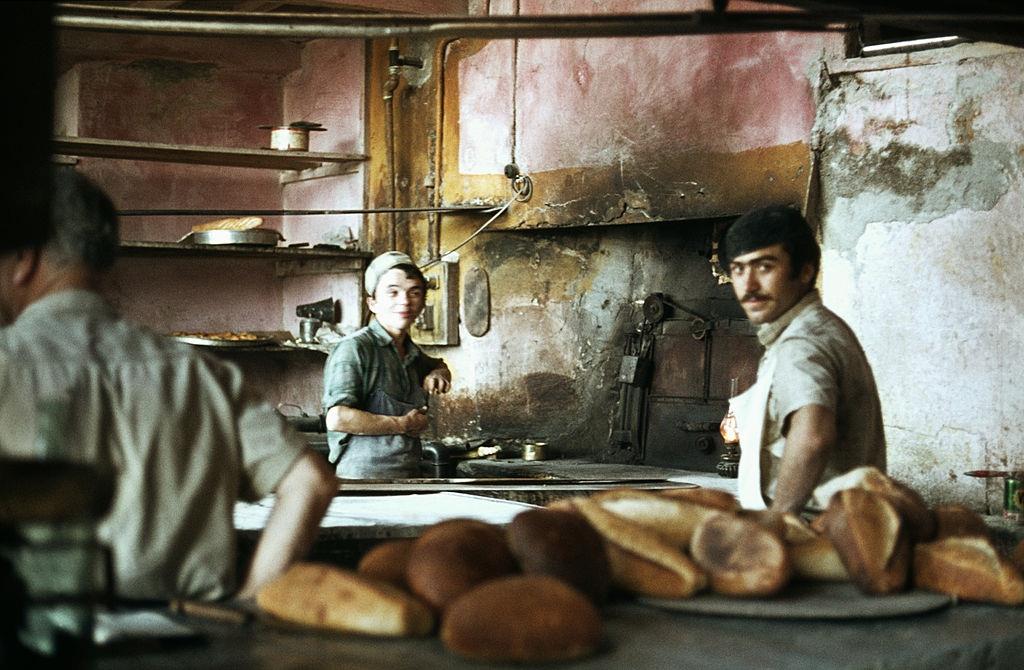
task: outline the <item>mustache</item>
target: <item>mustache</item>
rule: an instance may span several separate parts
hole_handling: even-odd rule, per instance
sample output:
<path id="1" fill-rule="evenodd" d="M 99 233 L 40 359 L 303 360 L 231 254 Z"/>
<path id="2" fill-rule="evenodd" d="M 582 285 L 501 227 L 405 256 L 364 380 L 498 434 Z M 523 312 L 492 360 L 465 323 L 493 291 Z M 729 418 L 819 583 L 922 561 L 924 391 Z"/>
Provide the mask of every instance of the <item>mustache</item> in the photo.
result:
<path id="1" fill-rule="evenodd" d="M 768 296 L 764 294 L 758 293 L 747 293 L 741 298 L 740 303 L 745 302 L 759 300 L 767 300 Z"/>

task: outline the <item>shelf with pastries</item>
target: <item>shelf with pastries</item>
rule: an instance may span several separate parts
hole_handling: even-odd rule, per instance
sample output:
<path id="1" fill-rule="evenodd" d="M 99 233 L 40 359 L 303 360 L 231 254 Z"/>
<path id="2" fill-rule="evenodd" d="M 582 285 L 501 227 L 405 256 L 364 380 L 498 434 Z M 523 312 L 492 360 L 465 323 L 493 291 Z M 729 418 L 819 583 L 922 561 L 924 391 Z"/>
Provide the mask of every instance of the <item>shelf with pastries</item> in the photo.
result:
<path id="1" fill-rule="evenodd" d="M 226 354 L 235 353 L 301 353 L 328 354 L 331 347 L 318 342 L 306 343 L 298 341 L 290 331 L 225 331 L 219 332 L 175 331 L 166 335 L 183 343 Z"/>

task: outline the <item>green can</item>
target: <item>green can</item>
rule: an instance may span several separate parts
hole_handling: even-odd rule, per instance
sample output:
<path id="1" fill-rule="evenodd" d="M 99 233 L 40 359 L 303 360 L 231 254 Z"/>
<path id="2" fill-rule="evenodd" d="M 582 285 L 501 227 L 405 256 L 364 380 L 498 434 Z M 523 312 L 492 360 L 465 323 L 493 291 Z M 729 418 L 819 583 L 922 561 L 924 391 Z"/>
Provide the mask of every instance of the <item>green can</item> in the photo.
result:
<path id="1" fill-rule="evenodd" d="M 1015 521 L 1019 523 L 1024 522 L 1024 488 L 1022 485 L 1021 473 L 1015 473 L 1004 478 L 1004 517 Z"/>

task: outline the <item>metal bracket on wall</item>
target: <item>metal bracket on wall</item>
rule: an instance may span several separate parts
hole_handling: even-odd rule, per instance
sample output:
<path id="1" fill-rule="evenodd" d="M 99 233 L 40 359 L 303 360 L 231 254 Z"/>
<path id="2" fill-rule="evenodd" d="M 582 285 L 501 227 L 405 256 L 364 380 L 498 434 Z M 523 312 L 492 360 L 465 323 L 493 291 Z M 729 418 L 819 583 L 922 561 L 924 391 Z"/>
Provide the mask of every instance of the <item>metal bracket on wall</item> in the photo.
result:
<path id="1" fill-rule="evenodd" d="M 413 340 L 419 344 L 441 346 L 451 346 L 459 344 L 459 316 L 458 263 L 441 261 L 424 270 L 424 275 L 428 283 L 428 289 L 425 300 L 425 308 L 411 329 Z"/>

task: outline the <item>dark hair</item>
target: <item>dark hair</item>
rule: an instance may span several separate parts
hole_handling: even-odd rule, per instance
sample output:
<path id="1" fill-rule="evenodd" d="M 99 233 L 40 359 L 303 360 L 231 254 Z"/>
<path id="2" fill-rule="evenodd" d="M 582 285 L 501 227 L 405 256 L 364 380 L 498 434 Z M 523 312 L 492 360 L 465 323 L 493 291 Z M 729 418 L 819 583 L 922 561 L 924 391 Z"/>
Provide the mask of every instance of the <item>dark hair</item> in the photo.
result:
<path id="1" fill-rule="evenodd" d="M 397 269 L 403 271 L 407 278 L 419 280 L 424 290 L 427 290 L 427 281 L 423 273 L 416 265 L 404 263 L 393 266 L 391 270 Z"/>
<path id="2" fill-rule="evenodd" d="M 807 263 L 814 268 L 813 283 L 820 267 L 820 248 L 813 232 L 805 219 L 797 209 L 787 206 L 770 206 L 751 211 L 738 218 L 727 231 L 719 248 L 719 256 L 722 267 L 727 273 L 731 263 L 736 257 L 764 247 L 781 244 L 789 256 L 791 264 L 791 276 L 796 277 Z"/>
<path id="3" fill-rule="evenodd" d="M 119 243 L 116 209 L 107 195 L 93 182 L 69 167 L 54 168 L 51 211 L 52 233 L 44 248 L 58 264 L 81 264 L 94 271 L 101 271 L 113 266 Z"/>

